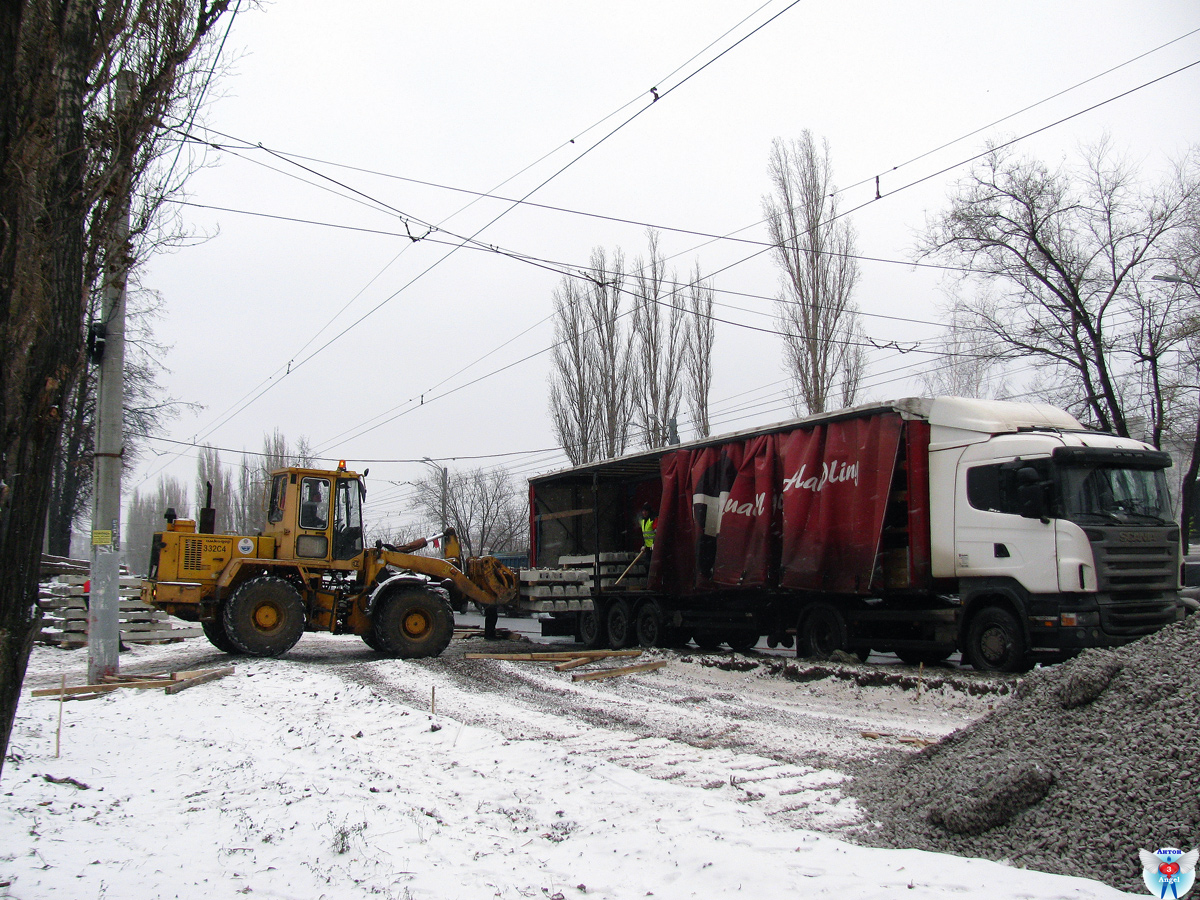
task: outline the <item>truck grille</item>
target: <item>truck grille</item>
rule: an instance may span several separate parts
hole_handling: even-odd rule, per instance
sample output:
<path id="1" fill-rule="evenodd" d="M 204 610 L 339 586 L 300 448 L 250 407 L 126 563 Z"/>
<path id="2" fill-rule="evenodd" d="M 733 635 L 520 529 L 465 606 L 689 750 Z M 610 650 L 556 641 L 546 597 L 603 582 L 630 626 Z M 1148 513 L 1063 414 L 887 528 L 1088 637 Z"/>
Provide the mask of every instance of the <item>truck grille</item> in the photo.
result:
<path id="1" fill-rule="evenodd" d="M 1178 528 L 1130 529 L 1116 527 L 1106 528 L 1089 528 L 1085 530 L 1092 546 L 1097 570 L 1098 588 L 1101 592 L 1176 590 L 1178 586 L 1179 568 Z"/>

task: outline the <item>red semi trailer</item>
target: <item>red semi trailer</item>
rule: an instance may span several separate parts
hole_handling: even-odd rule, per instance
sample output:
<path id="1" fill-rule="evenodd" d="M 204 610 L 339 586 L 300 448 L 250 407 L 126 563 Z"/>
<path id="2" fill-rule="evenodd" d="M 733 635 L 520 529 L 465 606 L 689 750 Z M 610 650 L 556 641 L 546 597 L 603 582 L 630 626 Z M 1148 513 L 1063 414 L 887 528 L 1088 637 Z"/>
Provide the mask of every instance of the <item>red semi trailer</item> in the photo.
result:
<path id="1" fill-rule="evenodd" d="M 530 479 L 531 567 L 522 574 L 521 607 L 544 614 L 543 633 L 574 636 L 591 646 L 697 643 L 701 648 L 750 648 L 765 634 L 770 645 L 795 646 L 802 657 L 892 650 L 908 661 L 940 661 L 959 649 L 980 670 L 1017 670 L 1037 660 L 1055 661 L 1083 647 L 1124 644 L 1183 616 L 1179 600 L 1180 546 L 1164 475 L 1170 457 L 1142 443 L 1086 430 L 1066 412 L 1042 405 L 936 397 L 879 403 L 577 467 Z M 629 561 L 636 563 L 643 539 L 637 516 L 645 503 L 657 514 L 657 533 L 648 571 L 627 578 Z"/>

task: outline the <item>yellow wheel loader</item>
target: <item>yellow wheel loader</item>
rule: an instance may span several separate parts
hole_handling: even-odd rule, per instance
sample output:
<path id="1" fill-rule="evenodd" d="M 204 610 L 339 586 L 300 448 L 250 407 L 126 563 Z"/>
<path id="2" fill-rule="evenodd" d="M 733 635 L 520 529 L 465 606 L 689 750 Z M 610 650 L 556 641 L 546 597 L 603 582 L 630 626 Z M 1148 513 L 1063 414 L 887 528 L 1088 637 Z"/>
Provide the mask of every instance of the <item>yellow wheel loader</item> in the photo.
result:
<path id="1" fill-rule="evenodd" d="M 390 656 L 409 658 L 438 656 L 449 643 L 453 629 L 453 613 L 445 597 L 488 605 L 504 604 L 517 596 L 516 574 L 492 557 L 462 558 L 460 544 L 452 529 L 441 535 L 444 559 L 415 554 L 435 539 L 421 539 L 400 547 L 381 544 L 364 549 L 362 521 L 363 479 L 341 463 L 336 471 L 292 467 L 272 472 L 265 528 L 257 535 L 212 534 L 215 515 L 210 496 L 198 522 L 177 518 L 172 510 L 166 510 L 167 528 L 154 536 L 148 575 L 141 588 L 142 600 L 182 619 L 200 622 L 209 641 L 222 651 L 274 658 L 288 651 L 305 631 L 360 635 L 371 648 Z"/>

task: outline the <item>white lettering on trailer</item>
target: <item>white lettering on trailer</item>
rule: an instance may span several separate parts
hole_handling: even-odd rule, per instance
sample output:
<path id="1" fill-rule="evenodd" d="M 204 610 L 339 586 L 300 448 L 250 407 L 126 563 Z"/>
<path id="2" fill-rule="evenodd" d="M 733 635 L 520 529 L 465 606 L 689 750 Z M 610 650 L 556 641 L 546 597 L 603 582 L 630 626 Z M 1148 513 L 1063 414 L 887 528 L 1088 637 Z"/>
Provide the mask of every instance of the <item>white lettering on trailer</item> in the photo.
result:
<path id="1" fill-rule="evenodd" d="M 819 493 L 829 482 L 834 484 L 851 481 L 857 486 L 859 482 L 860 464 L 857 460 L 852 463 L 840 462 L 835 459 L 827 463 L 822 463 L 820 476 L 813 474 L 806 477 L 807 465 L 801 465 L 800 469 L 793 475 L 784 480 L 783 488 L 784 492 L 795 488 L 806 489 Z"/>
<path id="2" fill-rule="evenodd" d="M 756 494 L 755 501 L 738 504 L 736 500 L 727 500 L 723 508 L 723 513 L 732 513 L 747 516 L 757 516 L 762 514 L 765 509 L 765 493 Z"/>

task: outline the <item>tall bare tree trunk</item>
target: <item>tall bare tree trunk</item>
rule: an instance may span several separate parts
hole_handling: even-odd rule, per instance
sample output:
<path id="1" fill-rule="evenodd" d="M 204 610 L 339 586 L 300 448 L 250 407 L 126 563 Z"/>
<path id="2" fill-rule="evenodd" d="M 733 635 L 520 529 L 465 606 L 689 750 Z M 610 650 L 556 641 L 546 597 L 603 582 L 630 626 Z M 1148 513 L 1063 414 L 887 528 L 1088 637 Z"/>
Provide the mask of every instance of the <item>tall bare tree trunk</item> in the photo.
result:
<path id="1" fill-rule="evenodd" d="M 3 110 L 0 132 L 0 321 L 0 345 L 5 355 L 0 384 L 0 475 L 4 483 L 0 523 L 0 766 L 6 751 L 37 622 L 36 593 L 51 476 L 59 439 L 64 405 L 81 363 L 81 326 L 85 304 L 84 279 L 85 151 L 82 115 L 95 6 L 91 0 L 31 0 L 23 3 L 9 2 L 0 7 L 0 94 Z"/>
<path id="2" fill-rule="evenodd" d="M 859 277 L 853 228 L 837 214 L 828 144 L 818 147 L 807 129 L 791 144 L 778 139 L 773 143 L 769 170 L 775 193 L 762 201 L 777 262 L 782 272 L 783 289 L 777 301 L 779 329 L 784 333 L 786 362 L 795 382 L 797 412 L 824 413 L 833 399 L 848 407 L 854 403 L 866 364 L 857 309 L 851 298 Z"/>

